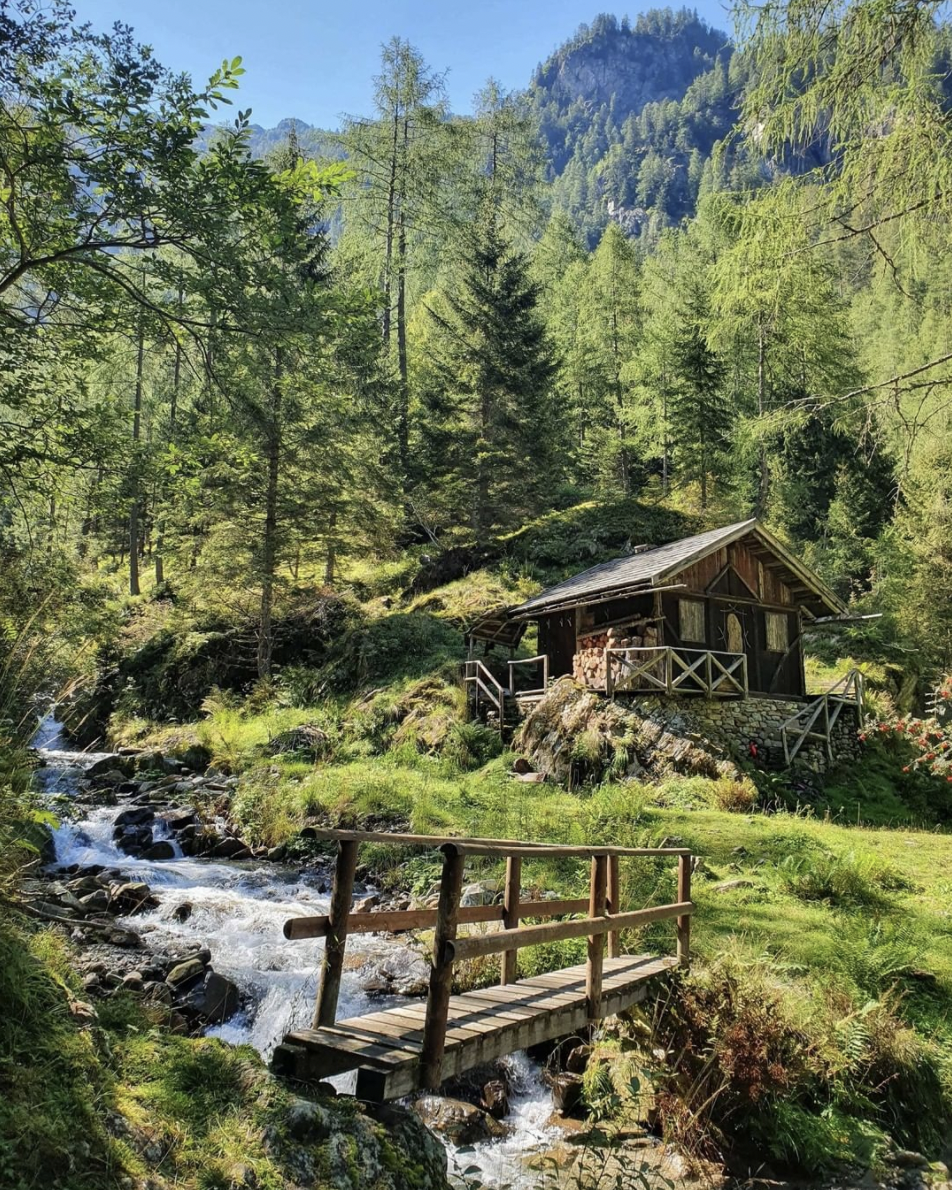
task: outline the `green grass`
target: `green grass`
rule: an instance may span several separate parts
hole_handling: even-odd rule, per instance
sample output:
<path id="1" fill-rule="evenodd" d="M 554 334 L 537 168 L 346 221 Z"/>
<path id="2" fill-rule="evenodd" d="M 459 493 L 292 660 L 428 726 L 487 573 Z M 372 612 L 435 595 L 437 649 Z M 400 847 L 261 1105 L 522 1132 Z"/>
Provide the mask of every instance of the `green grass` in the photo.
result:
<path id="1" fill-rule="evenodd" d="M 805 975 L 835 972 L 858 991 L 870 981 L 849 975 L 844 939 L 858 952 L 876 951 L 893 935 L 915 939 L 917 978 L 898 971 L 894 982 L 908 999 L 908 1013 L 944 1031 L 948 1028 L 938 1004 L 952 1001 L 952 836 L 932 830 L 858 828 L 786 812 L 768 815 L 728 813 L 705 805 L 691 782 L 690 808 L 657 805 L 651 793 L 635 783 L 606 785 L 572 795 L 556 787 L 513 782 L 506 754 L 473 773 L 460 773 L 442 760 L 399 754 L 328 766 L 288 765 L 278 774 L 259 768 L 243 777 L 235 805 L 236 815 L 270 844 L 289 839 L 309 817 L 344 824 L 389 818 L 419 833 L 455 833 L 573 843 L 614 843 L 625 846 L 656 845 L 668 838 L 691 847 L 704 863 L 693 887 L 698 910 L 694 928 L 696 953 L 709 958 L 736 946 L 751 956 L 769 955 L 784 967 Z M 584 894 L 588 877 L 584 864 L 566 860 L 526 863 L 526 882 L 575 896 Z M 635 906 L 673 892 L 673 872 L 655 862 L 629 861 L 626 903 Z M 664 925 L 652 927 L 645 940 L 670 951 L 673 932 Z M 407 853 L 387 848 L 391 878 L 400 882 Z M 719 893 L 714 886 L 737 878 L 750 885 Z M 880 962 L 873 953 L 853 964 Z M 673 784 L 682 794 L 688 782 Z"/>
<path id="2" fill-rule="evenodd" d="M 97 1002 L 98 1019 L 90 1029 L 72 1018 L 69 1005 L 78 997 L 78 986 L 63 939 L 49 931 L 32 932 L 3 915 L 0 922 L 0 1184 L 7 1190 L 116 1190 L 134 1183 L 188 1190 L 233 1190 L 238 1185 L 275 1190 L 302 1183 L 322 1190 L 360 1190 L 370 1184 L 382 1190 L 408 1190 L 437 1184 L 433 1175 L 438 1161 L 419 1150 L 419 1135 L 402 1133 L 363 1115 L 354 1101 L 318 1099 L 320 1126 L 305 1134 L 289 1131 L 288 1113 L 298 1094 L 271 1077 L 251 1047 L 233 1047 L 215 1038 L 194 1039 L 171 1034 L 160 1019 L 161 1009 L 149 1010 L 127 995 Z"/>
<path id="3" fill-rule="evenodd" d="M 485 573 L 469 588 L 464 581 L 420 597 L 410 608 L 369 617 L 334 642 L 324 667 L 287 674 L 242 702 L 227 695 L 208 699 L 204 721 L 157 729 L 147 723 L 127 724 L 126 731 L 153 747 L 197 742 L 212 752 L 213 762 L 241 775 L 231 812 L 247 838 L 261 844 L 289 843 L 300 859 L 327 850 L 299 836 L 305 824 L 393 826 L 431 835 L 462 834 L 580 844 L 658 845 L 664 842 L 690 846 L 702 863 L 694 878 L 693 973 L 674 1002 L 683 1016 L 668 1026 L 678 1043 L 653 1076 L 662 1089 L 674 1070 L 677 1094 L 660 1100 L 666 1133 L 684 1143 L 752 1142 L 757 1156 L 815 1172 L 835 1161 L 875 1162 L 888 1146 L 937 1147 L 936 1123 L 952 1112 L 952 838 L 941 826 L 952 819 L 950 787 L 918 772 L 903 773 L 902 744 L 875 735 L 860 761 L 817 778 L 762 774 L 737 782 L 678 776 L 654 786 L 614 781 L 569 792 L 557 786 L 515 782 L 496 736 L 468 722 L 455 674 L 462 648 L 456 622 L 517 587 Z M 377 844 L 361 853 L 379 883 L 424 895 L 439 876 L 439 855 Z M 658 858 L 623 862 L 623 909 L 675 899 L 674 865 Z M 566 858 L 525 861 L 522 880 L 530 889 L 578 897 L 589 889 L 587 864 Z M 266 744 L 278 733 L 305 722 L 320 726 L 328 742 L 319 762 L 267 754 Z M 526 976 L 584 960 L 583 940 L 521 951 L 520 970 Z M 624 938 L 627 950 L 672 953 L 672 923 L 661 922 Z M 588 512 L 552 521 L 551 557 L 522 559 L 524 565 L 550 566 Z M 812 670 L 815 681 L 833 682 L 849 662 L 833 656 Z M 175 1087 L 162 1079 L 148 1110 L 161 1113 L 174 1101 Z M 488 961 L 459 973 L 478 984 L 495 978 Z M 502 869 L 486 860 L 473 863 L 468 876 L 500 878 Z M 716 1075 L 718 1108 L 699 1112 L 699 1086 L 709 1099 Z M 228 1106 L 207 1102 L 205 1116 L 228 1118 Z M 226 1095 L 229 1080 L 222 1072 L 213 1090 Z M 704 1069 L 691 1067 L 690 1054 L 706 1054 Z M 243 1143 L 235 1122 L 227 1145 Z M 150 1057 L 134 1085 L 143 1086 Z"/>

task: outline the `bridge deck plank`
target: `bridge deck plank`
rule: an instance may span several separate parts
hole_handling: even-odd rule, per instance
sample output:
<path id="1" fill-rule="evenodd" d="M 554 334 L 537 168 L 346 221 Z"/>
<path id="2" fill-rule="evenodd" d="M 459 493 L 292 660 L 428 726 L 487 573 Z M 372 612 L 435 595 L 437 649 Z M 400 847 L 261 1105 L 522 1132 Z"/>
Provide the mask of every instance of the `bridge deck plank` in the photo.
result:
<path id="1" fill-rule="evenodd" d="M 448 1078 L 504 1055 L 579 1029 L 588 1023 L 585 964 L 502 986 L 483 988 L 450 998 L 442 1076 Z M 400 1097 L 418 1089 L 425 1006 L 421 1001 L 404 1005 L 337 1022 L 334 1026 L 294 1031 L 286 1035 L 282 1048 L 297 1077 L 317 1079 L 349 1069 L 358 1069 L 357 1096 L 378 1101 Z M 602 1016 L 615 1015 L 645 998 L 648 981 L 675 968 L 677 959 L 643 955 L 606 959 L 602 989 Z"/>

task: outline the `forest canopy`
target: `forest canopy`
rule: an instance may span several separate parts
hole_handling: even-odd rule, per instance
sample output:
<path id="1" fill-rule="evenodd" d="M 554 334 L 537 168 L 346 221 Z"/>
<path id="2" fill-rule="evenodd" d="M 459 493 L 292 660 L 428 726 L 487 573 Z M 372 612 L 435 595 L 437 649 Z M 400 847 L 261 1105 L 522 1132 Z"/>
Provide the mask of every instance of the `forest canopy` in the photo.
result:
<path id="1" fill-rule="evenodd" d="M 204 85 L 164 68 L 123 24 L 106 33 L 75 24 L 67 4 L 1 0 L 4 57 L 0 71 L 0 476 L 1 605 L 7 641 L 15 641 L 38 606 L 96 608 L 120 580 L 132 598 L 155 593 L 254 628 L 259 676 L 271 674 L 275 612 L 301 588 L 353 582 L 355 564 L 472 550 L 489 557 L 526 522 L 585 502 L 642 499 L 716 524 L 753 514 L 768 521 L 856 608 L 886 611 L 873 643 L 932 670 L 952 661 L 952 622 L 945 599 L 950 562 L 949 424 L 948 127 L 949 32 L 942 5 L 856 0 L 739 7 L 734 43 L 687 11 L 596 18 L 538 69 L 525 93 L 508 93 L 490 78 L 467 117 L 450 111 L 440 68 L 399 36 L 383 45 L 372 109 L 318 135 L 292 119 L 264 138 L 245 110 L 222 122 L 241 84 L 241 59 L 223 62 Z M 586 93 L 586 63 L 605 66 L 601 91 Z"/>

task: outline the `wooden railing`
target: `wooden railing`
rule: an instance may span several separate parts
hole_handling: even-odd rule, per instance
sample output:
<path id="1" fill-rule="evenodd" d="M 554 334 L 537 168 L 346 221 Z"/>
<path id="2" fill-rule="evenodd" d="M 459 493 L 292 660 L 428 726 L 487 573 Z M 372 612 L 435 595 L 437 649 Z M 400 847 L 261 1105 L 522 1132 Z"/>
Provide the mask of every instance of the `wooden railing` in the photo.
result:
<path id="1" fill-rule="evenodd" d="M 538 655 L 530 658 L 509 660 L 508 664 L 509 670 L 509 690 L 513 696 L 542 694 L 548 689 L 549 681 L 549 655 Z M 536 683 L 528 687 L 519 688 L 519 678 L 521 671 L 530 666 L 536 667 L 536 671 L 541 670 L 541 684 L 535 676 Z"/>
<path id="2" fill-rule="evenodd" d="M 859 725 L 862 715 L 863 689 L 863 677 L 861 672 L 854 669 L 829 689 L 804 706 L 780 726 L 786 764 L 790 764 L 808 740 L 824 743 L 829 761 L 833 761 L 832 732 L 845 706 L 855 707 Z"/>
<path id="3" fill-rule="evenodd" d="M 541 943 L 587 937 L 586 992 L 589 1019 L 596 1020 L 602 1015 L 602 976 L 606 943 L 610 959 L 621 955 L 620 931 L 667 919 L 676 919 L 677 955 L 682 967 L 689 963 L 692 856 L 686 848 L 637 848 L 555 845 L 477 838 L 452 839 L 381 832 L 356 832 L 312 829 L 312 837 L 338 843 L 338 855 L 328 914 L 320 916 L 291 918 L 283 930 L 288 939 L 323 937 L 325 941 L 314 1028 L 334 1026 L 348 934 L 429 929 L 435 930 L 422 1047 L 422 1086 L 433 1089 L 439 1086 L 454 968 L 458 961 L 500 953 L 501 957 L 500 983 L 516 982 L 518 950 Z M 352 913 L 351 907 L 359 846 L 366 842 L 438 849 L 443 854 L 438 906 L 434 909 Z M 620 857 L 677 857 L 677 902 L 620 913 Z M 521 900 L 522 866 L 525 860 L 575 857 L 591 859 L 589 897 L 564 900 Z M 470 856 L 506 861 L 505 893 L 501 905 L 460 906 L 465 865 Z M 459 926 L 490 922 L 501 922 L 503 930 L 460 938 Z M 524 918 L 550 919 L 571 914 L 587 914 L 581 919 L 521 925 Z"/>
<path id="4" fill-rule="evenodd" d="M 661 646 L 630 648 L 605 648 L 606 693 L 609 698 L 618 693 L 637 693 L 659 690 L 669 694 L 698 693 L 711 697 L 746 697 L 748 693 L 748 676 L 746 654 L 697 650 Z"/>
<path id="5" fill-rule="evenodd" d="M 480 698 L 487 702 L 496 714 L 499 732 L 504 733 L 507 690 L 499 680 L 481 660 L 471 659 L 464 662 L 463 681 L 472 688 L 474 701 L 473 710 L 478 716 Z"/>

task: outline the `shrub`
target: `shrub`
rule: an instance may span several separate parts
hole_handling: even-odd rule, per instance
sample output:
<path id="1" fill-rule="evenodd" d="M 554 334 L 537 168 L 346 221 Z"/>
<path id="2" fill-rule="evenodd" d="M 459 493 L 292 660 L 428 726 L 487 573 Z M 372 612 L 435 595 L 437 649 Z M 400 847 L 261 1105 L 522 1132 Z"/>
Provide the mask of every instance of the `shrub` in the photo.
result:
<path id="1" fill-rule="evenodd" d="M 891 869 L 883 866 L 871 856 L 852 850 L 840 852 L 821 849 L 810 853 L 785 857 L 778 866 L 778 875 L 786 890 L 804 900 L 822 900 L 841 905 L 876 905 L 885 903 L 884 891 L 905 887 L 904 879 Z"/>
<path id="2" fill-rule="evenodd" d="M 509 556 L 547 568 L 562 569 L 593 564 L 622 554 L 633 545 L 646 543 L 659 544 L 683 537 L 698 530 L 694 523 L 680 514 L 630 498 L 611 501 L 588 501 L 566 509 L 545 514 L 501 540 L 501 545 Z"/>
<path id="3" fill-rule="evenodd" d="M 658 1105 L 666 1136 L 703 1155 L 717 1157 L 727 1148 L 753 1147 L 751 1155 L 758 1160 L 766 1150 L 775 1160 L 814 1173 L 841 1162 L 870 1164 L 888 1144 L 926 1149 L 937 1144 L 950 1108 L 939 1047 L 905 1027 L 887 1003 L 874 1000 L 856 1008 L 848 997 L 781 981 L 767 960 L 745 962 L 724 954 L 705 969 L 695 969 L 654 1016 L 651 1045 L 666 1056 L 652 1074 L 659 1088 Z"/>
<path id="4" fill-rule="evenodd" d="M 735 780 L 725 777 L 719 779 L 713 783 L 713 796 L 716 807 L 727 812 L 748 813 L 752 810 L 756 804 L 758 796 L 757 788 L 750 779 Z"/>
<path id="5" fill-rule="evenodd" d="M 358 626 L 338 637 L 331 648 L 322 674 L 330 687 L 339 690 L 352 690 L 394 682 L 402 678 L 419 678 L 433 673 L 448 662 L 458 664 L 464 657 L 463 639 L 459 630 L 448 623 L 429 615 L 417 612 L 387 615 Z"/>
<path id="6" fill-rule="evenodd" d="M 451 726 L 444 743 L 442 751 L 442 755 L 462 770 L 472 770 L 480 768 L 502 752 L 503 746 L 499 733 L 483 724 L 474 722 L 458 722 Z"/>

